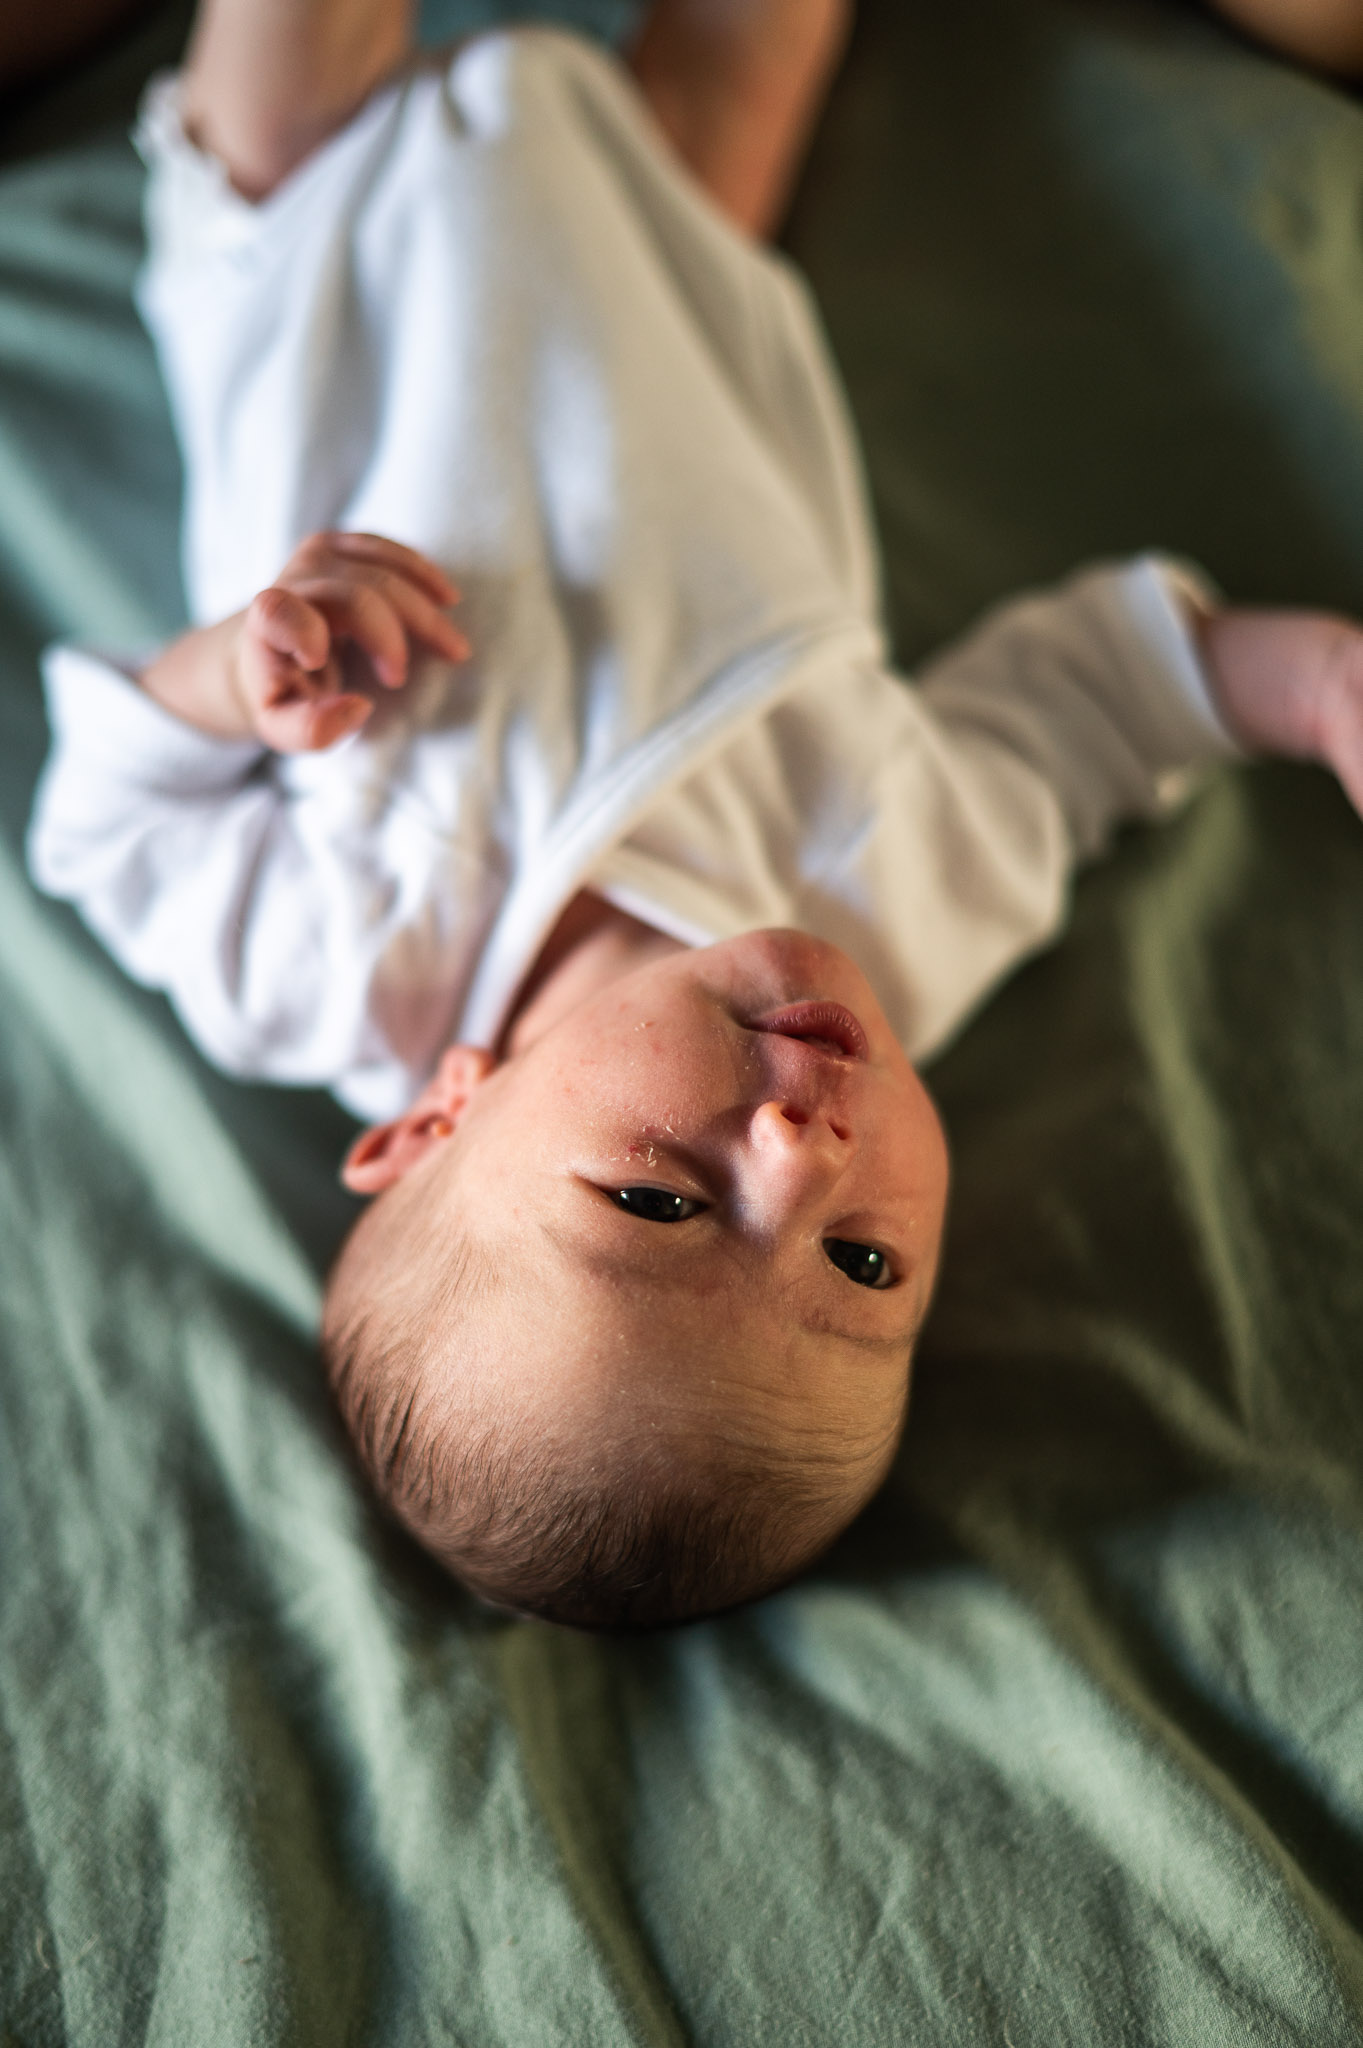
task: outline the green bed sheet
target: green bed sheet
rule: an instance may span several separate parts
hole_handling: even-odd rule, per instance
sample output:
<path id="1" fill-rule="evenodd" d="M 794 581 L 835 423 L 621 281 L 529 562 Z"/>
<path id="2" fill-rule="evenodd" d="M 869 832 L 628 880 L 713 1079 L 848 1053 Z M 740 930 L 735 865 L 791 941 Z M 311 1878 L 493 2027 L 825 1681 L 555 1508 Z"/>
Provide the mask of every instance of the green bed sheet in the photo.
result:
<path id="1" fill-rule="evenodd" d="M 169 14 L 6 116 L 0 195 L 0 2033 L 2 2048 L 651 2044 L 1333 2048 L 1363 2036 L 1363 829 L 1323 775 L 1279 766 L 1221 773 L 1170 827 L 1133 834 L 1081 884 L 1065 944 L 1018 976 L 935 1069 L 958 1171 L 944 1283 L 920 1358 L 909 1439 L 884 1495 L 806 1582 L 742 1615 L 673 1635 L 616 1644 L 489 1616 L 454 1591 L 366 1505 L 324 1397 L 311 1343 L 321 1272 L 350 1211 L 333 1178 L 347 1122 L 324 1097 L 234 1087 L 203 1067 L 160 1002 L 126 986 L 70 916 L 28 890 L 20 841 L 44 742 L 35 660 L 44 638 L 153 639 L 177 623 L 177 461 L 149 349 L 131 310 L 140 174 L 123 134 L 140 77 L 174 51 L 184 20 Z M 869 1 L 796 207 L 789 240 L 816 283 L 866 439 L 898 644 L 909 661 L 996 595 L 1104 552 L 1156 542 L 1195 554 L 1238 597 L 1363 604 L 1363 107 L 1251 50 L 1192 9 L 1055 0 Z"/>

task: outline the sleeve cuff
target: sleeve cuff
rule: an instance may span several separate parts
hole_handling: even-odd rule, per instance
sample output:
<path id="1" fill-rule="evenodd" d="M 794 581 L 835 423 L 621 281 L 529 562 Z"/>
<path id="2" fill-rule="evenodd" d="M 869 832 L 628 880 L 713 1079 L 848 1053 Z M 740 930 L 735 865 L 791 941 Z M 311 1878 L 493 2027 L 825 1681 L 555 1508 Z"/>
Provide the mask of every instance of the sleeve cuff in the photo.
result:
<path id="1" fill-rule="evenodd" d="M 255 239 L 261 212 L 233 188 L 224 164 L 188 139 L 182 120 L 182 74 L 162 71 L 151 79 L 143 96 L 131 138 L 149 173 L 146 200 L 150 238 L 154 250 L 201 258 L 206 250 L 242 248 Z"/>
<path id="2" fill-rule="evenodd" d="M 1172 687 L 1165 700 L 1171 729 L 1166 742 L 1169 760 L 1244 759 L 1244 751 L 1221 718 L 1194 634 L 1197 620 L 1221 608 L 1221 595 L 1202 571 L 1186 560 L 1151 554 L 1137 559 L 1119 572 L 1119 582 L 1128 618 L 1147 656 Z"/>
<path id="3" fill-rule="evenodd" d="M 313 219 L 318 205 L 332 218 L 336 160 L 361 156 L 401 98 L 402 81 L 381 85 L 346 123 L 317 146 L 261 200 L 251 200 L 235 189 L 224 163 L 189 137 L 183 122 L 183 73 L 168 70 L 153 77 L 144 93 L 131 138 L 149 173 L 145 202 L 152 260 L 199 264 L 220 254 L 238 260 L 277 247 L 283 255 Z"/>
<path id="4" fill-rule="evenodd" d="M 70 759 L 85 759 L 105 776 L 167 794 L 189 796 L 215 793 L 240 783 L 267 752 L 255 741 L 224 740 L 199 731 L 158 706 L 132 679 L 138 663 L 68 646 L 55 646 L 44 655 L 43 674 L 49 720 L 56 748 Z"/>

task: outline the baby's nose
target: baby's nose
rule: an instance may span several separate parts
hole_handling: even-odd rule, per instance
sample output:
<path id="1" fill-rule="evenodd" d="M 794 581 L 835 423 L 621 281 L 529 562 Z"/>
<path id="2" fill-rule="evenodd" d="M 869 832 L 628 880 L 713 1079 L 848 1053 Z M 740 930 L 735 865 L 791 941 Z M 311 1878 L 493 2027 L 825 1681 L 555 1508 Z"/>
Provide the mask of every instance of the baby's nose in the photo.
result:
<path id="1" fill-rule="evenodd" d="M 823 1159 L 831 1169 L 840 1171 L 851 1148 L 851 1132 L 847 1122 L 831 1108 L 790 1098 L 774 1098 L 761 1103 L 753 1113 L 751 1127 L 753 1140 L 759 1149 L 796 1158 Z"/>
<path id="2" fill-rule="evenodd" d="M 743 1201 L 754 1223 L 774 1233 L 791 1226 L 807 1211 L 826 1204 L 856 1152 L 849 1129 L 839 1116 L 804 1100 L 774 1098 L 761 1102 L 751 1114 L 743 1184 Z"/>

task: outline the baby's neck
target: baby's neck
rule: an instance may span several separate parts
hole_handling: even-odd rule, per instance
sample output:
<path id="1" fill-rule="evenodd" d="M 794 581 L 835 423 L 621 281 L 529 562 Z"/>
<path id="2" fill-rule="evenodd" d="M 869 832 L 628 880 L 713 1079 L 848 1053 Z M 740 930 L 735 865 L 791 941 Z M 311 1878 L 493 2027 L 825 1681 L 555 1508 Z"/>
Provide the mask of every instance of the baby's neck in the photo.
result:
<path id="1" fill-rule="evenodd" d="M 498 1050 L 503 1059 L 524 1051 L 572 1009 L 612 982 L 661 957 L 683 950 L 682 943 L 617 909 L 591 891 L 581 891 L 571 899 L 547 939 L 518 994 Z"/>

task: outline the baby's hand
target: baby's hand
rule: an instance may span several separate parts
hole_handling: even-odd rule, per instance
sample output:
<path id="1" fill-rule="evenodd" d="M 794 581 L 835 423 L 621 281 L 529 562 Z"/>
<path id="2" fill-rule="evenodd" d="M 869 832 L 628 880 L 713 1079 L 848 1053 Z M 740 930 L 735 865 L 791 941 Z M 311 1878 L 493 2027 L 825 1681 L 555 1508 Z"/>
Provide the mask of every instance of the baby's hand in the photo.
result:
<path id="1" fill-rule="evenodd" d="M 1335 771 L 1356 809 L 1363 813 L 1363 629 L 1343 617 L 1305 612 L 1228 609 L 1201 620 L 1198 631 L 1215 696 L 1231 733 L 1250 749 L 1321 761 Z"/>
<path id="2" fill-rule="evenodd" d="M 248 730 L 274 751 L 285 753 L 323 749 L 358 729 L 372 714 L 374 699 L 342 672 L 341 652 L 351 646 L 364 658 L 362 679 L 393 690 L 407 681 L 413 650 L 423 648 L 454 662 L 466 658 L 470 646 L 442 609 L 457 601 L 458 592 L 433 562 L 390 539 L 363 533 L 326 532 L 309 537 L 295 553 L 274 585 L 258 594 L 240 620 L 230 660 L 230 686 Z"/>

